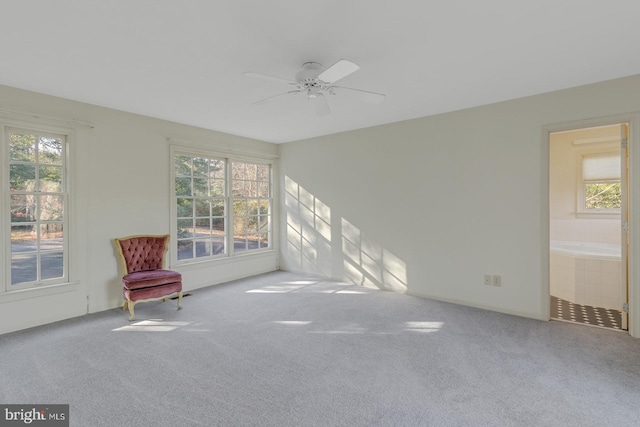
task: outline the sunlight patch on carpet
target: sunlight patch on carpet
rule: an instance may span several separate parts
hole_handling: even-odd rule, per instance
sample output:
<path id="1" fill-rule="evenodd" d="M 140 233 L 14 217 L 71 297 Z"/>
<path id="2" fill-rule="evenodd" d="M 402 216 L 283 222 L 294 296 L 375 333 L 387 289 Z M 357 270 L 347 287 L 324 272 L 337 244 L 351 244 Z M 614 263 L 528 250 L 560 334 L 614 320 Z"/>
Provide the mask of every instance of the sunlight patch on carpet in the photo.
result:
<path id="1" fill-rule="evenodd" d="M 442 327 L 444 323 L 443 322 L 423 321 L 411 321 L 409 322 L 405 322 L 405 330 L 407 331 L 421 333 L 429 333 L 438 332 Z"/>
<path id="2" fill-rule="evenodd" d="M 149 319 L 114 329 L 111 331 L 126 332 L 167 332 L 172 331 L 180 327 L 191 325 L 191 322 L 175 321 L 165 321 L 161 319 Z"/>

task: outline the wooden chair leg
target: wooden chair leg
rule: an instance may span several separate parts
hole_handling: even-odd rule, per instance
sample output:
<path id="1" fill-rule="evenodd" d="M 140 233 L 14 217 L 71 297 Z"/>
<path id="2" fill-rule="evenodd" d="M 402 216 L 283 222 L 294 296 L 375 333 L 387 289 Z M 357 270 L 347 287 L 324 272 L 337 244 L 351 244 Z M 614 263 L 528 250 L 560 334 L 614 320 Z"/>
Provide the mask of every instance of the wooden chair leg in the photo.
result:
<path id="1" fill-rule="evenodd" d="M 183 294 L 184 293 L 180 292 L 178 294 L 178 310 L 181 310 L 183 308 L 182 304 L 182 300 Z"/>
<path id="2" fill-rule="evenodd" d="M 123 312 L 125 310 L 127 310 L 128 306 L 128 300 L 125 300 L 122 308 Z"/>
<path id="3" fill-rule="evenodd" d="M 128 304 L 128 306 L 130 314 L 129 321 L 133 321 L 134 319 L 134 308 L 135 302 L 131 301 L 129 301 Z"/>

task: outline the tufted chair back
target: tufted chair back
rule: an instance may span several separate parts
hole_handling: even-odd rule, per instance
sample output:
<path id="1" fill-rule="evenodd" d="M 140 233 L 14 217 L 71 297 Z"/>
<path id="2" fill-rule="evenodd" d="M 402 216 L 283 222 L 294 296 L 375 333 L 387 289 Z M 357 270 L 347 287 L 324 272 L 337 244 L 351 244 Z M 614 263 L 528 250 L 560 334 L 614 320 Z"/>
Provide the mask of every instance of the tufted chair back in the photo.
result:
<path id="1" fill-rule="evenodd" d="M 138 235 L 119 239 L 115 239 L 117 248 L 122 262 L 124 271 L 128 274 L 140 271 L 158 270 L 164 268 L 164 259 L 168 249 L 169 235 Z"/>

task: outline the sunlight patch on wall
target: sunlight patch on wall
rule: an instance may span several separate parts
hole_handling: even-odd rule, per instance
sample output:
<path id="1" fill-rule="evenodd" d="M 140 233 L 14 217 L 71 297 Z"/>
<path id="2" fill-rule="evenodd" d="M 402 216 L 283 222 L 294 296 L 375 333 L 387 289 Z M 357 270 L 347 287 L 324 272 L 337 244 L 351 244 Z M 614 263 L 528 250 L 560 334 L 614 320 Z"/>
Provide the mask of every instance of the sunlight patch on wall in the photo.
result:
<path id="1" fill-rule="evenodd" d="M 407 291 L 407 275 L 406 264 L 398 257 L 371 239 L 358 228 L 343 217 L 341 221 L 342 231 L 342 249 L 344 256 L 343 264 L 346 277 L 353 283 L 363 286 L 403 293 Z"/>
<path id="2" fill-rule="evenodd" d="M 286 253 L 287 267 L 296 270 L 320 274 L 328 277 L 341 278 L 349 283 L 369 288 L 380 289 L 403 293 L 407 291 L 407 267 L 404 261 L 364 233 L 351 222 L 338 216 L 333 219 L 334 233 L 341 231 L 341 242 L 335 234 L 332 243 L 332 209 L 290 177 L 285 175 L 284 213 L 286 220 Z M 344 293 L 358 294 L 353 290 L 345 290 Z"/>
<path id="3" fill-rule="evenodd" d="M 329 207 L 289 177 L 285 175 L 285 199 L 286 233 L 287 237 L 286 248 L 290 260 L 295 261 L 295 267 L 304 271 L 309 270 L 330 276 L 330 257 L 325 255 L 331 253 L 331 211 Z"/>

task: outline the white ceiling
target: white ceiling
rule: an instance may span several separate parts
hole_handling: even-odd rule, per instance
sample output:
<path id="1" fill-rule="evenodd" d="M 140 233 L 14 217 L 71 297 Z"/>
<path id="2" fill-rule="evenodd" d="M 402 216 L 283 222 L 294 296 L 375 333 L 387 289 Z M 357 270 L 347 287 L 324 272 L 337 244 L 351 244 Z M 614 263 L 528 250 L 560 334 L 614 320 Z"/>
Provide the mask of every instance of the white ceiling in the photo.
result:
<path id="1" fill-rule="evenodd" d="M 637 52 L 640 35 L 640 0 L 330 0 L 318 1 L 296 0 L 110 0 L 0 0 L 0 84 L 6 85 L 271 142 L 279 143 L 451 111 L 640 73 L 640 56 Z M 304 61 L 316 61 L 327 67 L 344 57 L 360 65 L 361 69 L 340 81 L 341 85 L 387 94 L 387 99 L 382 105 L 368 104 L 345 93 L 328 98 L 333 114 L 317 117 L 310 102 L 300 96 L 282 97 L 264 106 L 249 105 L 256 100 L 289 90 L 288 85 L 244 77 L 241 73 L 251 71 L 292 79 Z"/>

